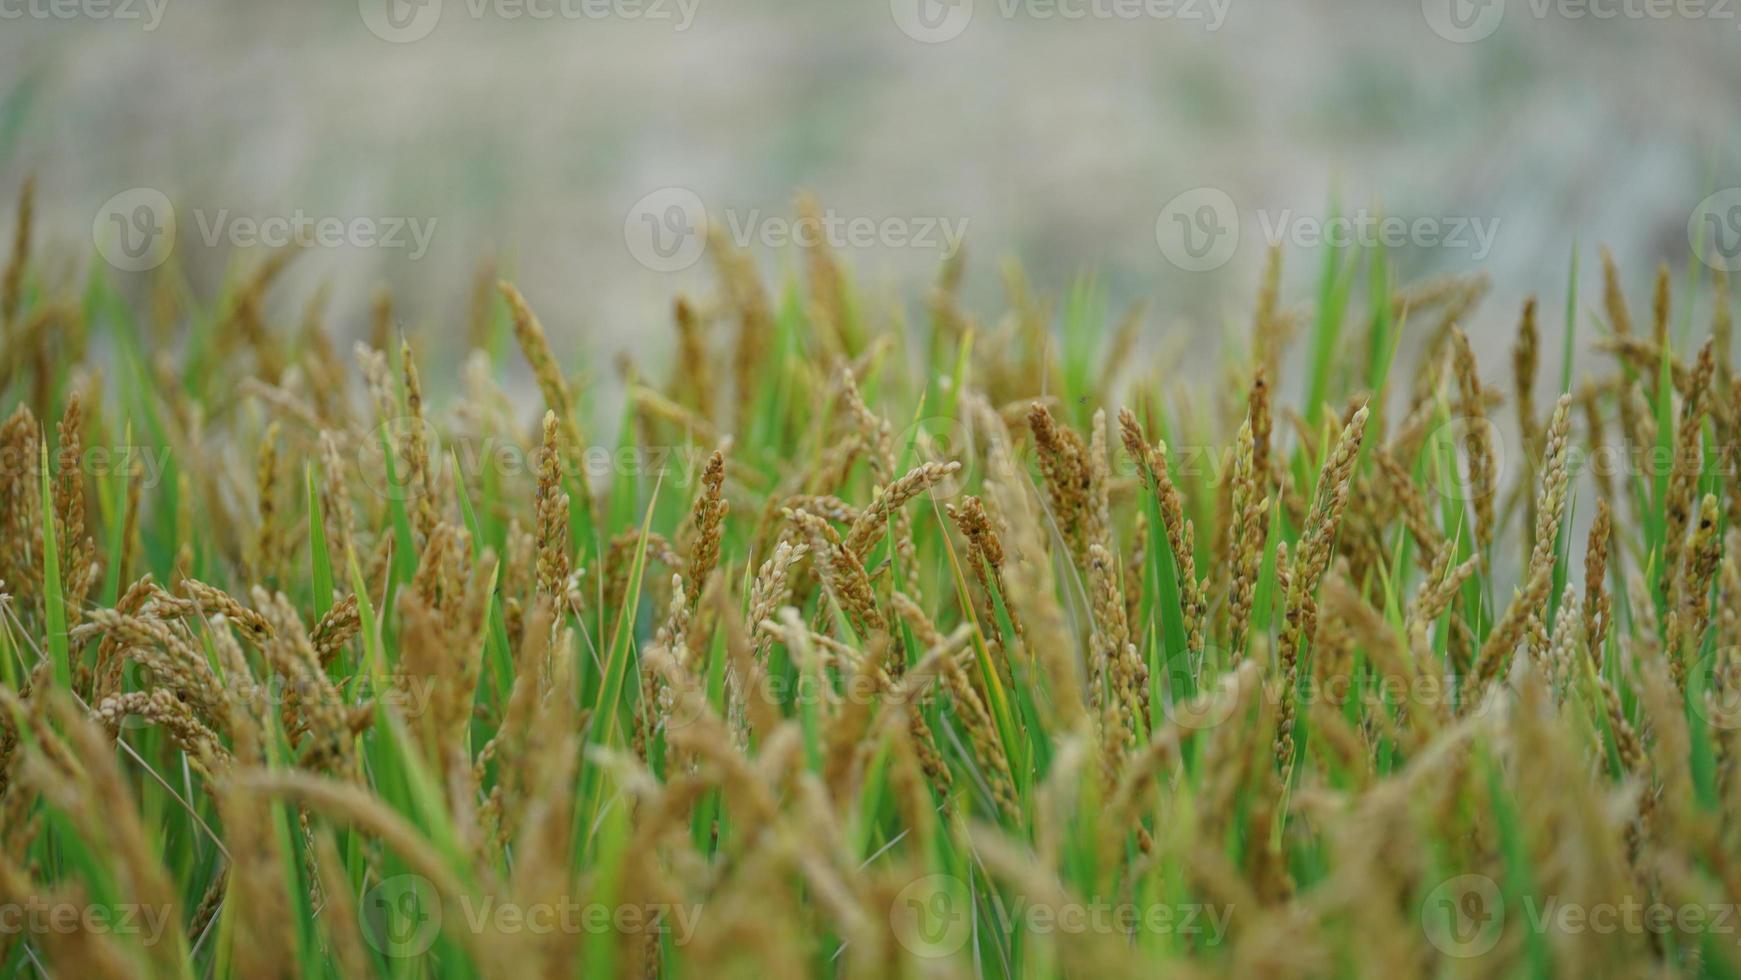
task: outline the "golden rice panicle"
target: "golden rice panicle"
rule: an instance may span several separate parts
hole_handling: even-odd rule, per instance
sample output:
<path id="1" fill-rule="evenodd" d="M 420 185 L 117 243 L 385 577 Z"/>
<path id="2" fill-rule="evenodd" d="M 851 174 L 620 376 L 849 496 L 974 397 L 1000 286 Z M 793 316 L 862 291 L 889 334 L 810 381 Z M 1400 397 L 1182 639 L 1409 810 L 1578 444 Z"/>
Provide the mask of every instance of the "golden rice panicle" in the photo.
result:
<path id="1" fill-rule="evenodd" d="M 1106 442 L 1106 417 L 1104 409 L 1096 409 L 1091 421 L 1089 441 L 1085 458 L 1088 474 L 1088 492 L 1084 515 L 1085 540 L 1091 545 L 1098 544 L 1110 553 L 1113 549 L 1110 498 L 1111 471 Z"/>
<path id="2" fill-rule="evenodd" d="M 263 658 L 286 684 L 287 693 L 280 713 L 293 744 L 300 745 L 300 765 L 305 768 L 323 770 L 347 778 L 355 775 L 355 741 L 349 707 L 324 669 L 297 612 L 283 593 L 271 593 L 257 585 L 251 592 L 252 603 L 269 625 L 271 635 L 262 648 Z"/>
<path id="3" fill-rule="evenodd" d="M 815 559 L 817 571 L 824 585 L 850 621 L 854 629 L 868 639 L 887 633 L 888 623 L 877 603 L 868 574 L 859 558 L 843 544 L 838 533 L 822 519 L 802 510 L 790 512 L 790 517 L 809 539 L 810 550 Z"/>
<path id="4" fill-rule="evenodd" d="M 1522 442 L 1527 452 L 1534 453 L 1538 447 L 1539 435 L 1532 396 L 1539 366 L 1539 333 L 1537 325 L 1537 298 L 1533 294 L 1525 299 L 1513 351 L 1514 397 Z"/>
<path id="5" fill-rule="evenodd" d="M 1036 400 L 1028 410 L 1028 421 L 1034 437 L 1040 470 L 1045 478 L 1054 518 L 1066 543 L 1079 567 L 1085 564 L 1087 540 L 1086 536 L 1091 484 L 1086 445 L 1073 430 L 1059 426 L 1048 408 Z"/>
<path id="6" fill-rule="evenodd" d="M 72 632 L 77 642 L 98 634 L 115 645 L 125 657 L 144 668 L 157 687 L 167 689 L 221 729 L 230 708 L 225 690 L 203 654 L 193 649 L 193 641 L 185 628 L 173 627 L 148 611 L 140 614 L 119 613 L 113 609 L 92 609 L 86 624 Z"/>
<path id="7" fill-rule="evenodd" d="M 106 632 L 98 644 L 90 694 L 94 702 L 120 690 L 123 664 L 121 637 Z M 156 585 L 147 573 L 128 587 L 117 601 L 115 609 L 121 613 L 136 616 L 156 591 Z"/>
<path id="8" fill-rule="evenodd" d="M 1231 518 L 1235 525 L 1229 541 L 1230 587 L 1228 602 L 1228 655 L 1233 662 L 1243 659 L 1250 630 L 1252 609 L 1269 528 L 1271 510 L 1270 499 L 1263 494 L 1263 476 L 1257 467 L 1252 419 L 1248 418 L 1242 425 L 1237 436 Z"/>
<path id="9" fill-rule="evenodd" d="M 1658 352 L 1666 352 L 1669 348 L 1669 336 L 1671 305 L 1671 273 L 1667 262 L 1660 262 L 1657 268 L 1654 283 L 1652 311 L 1653 317 L 1652 342 L 1654 349 Z"/>
<path id="10" fill-rule="evenodd" d="M 1280 243 L 1271 246 L 1266 255 L 1253 322 L 1253 359 L 1260 375 L 1279 364 L 1279 359 L 1287 340 L 1287 325 L 1279 310 L 1279 298 L 1283 259 Z"/>
<path id="11" fill-rule="evenodd" d="M 1611 510 L 1616 499 L 1613 476 L 1610 466 L 1599 461 L 1608 451 L 1606 429 L 1602 415 L 1601 396 L 1601 387 L 1586 381 L 1580 389 L 1578 398 L 1584 414 L 1586 433 L 1586 445 L 1599 462 L 1588 467 L 1595 482 L 1598 497 Z"/>
<path id="12" fill-rule="evenodd" d="M 1537 499 L 1537 514 L 1534 532 L 1530 566 L 1531 571 L 1544 567 L 1551 568 L 1554 562 L 1554 551 L 1564 509 L 1569 476 L 1568 465 L 1570 395 L 1563 395 L 1556 404 L 1547 433 L 1547 443 L 1544 450 L 1541 491 Z"/>
<path id="13" fill-rule="evenodd" d="M 1565 699 L 1575 671 L 1582 671 L 1584 657 L 1580 650 L 1584 643 L 1581 614 L 1577 603 L 1575 587 L 1568 582 L 1554 617 L 1554 625 L 1549 643 L 1543 650 L 1542 672 L 1550 680 L 1556 702 Z"/>
<path id="14" fill-rule="evenodd" d="M 1009 641 L 1003 635 L 994 597 L 1006 594 L 1001 578 L 1005 556 L 1002 542 L 981 499 L 973 495 L 964 495 L 959 504 L 945 504 L 945 512 L 966 540 L 964 560 L 979 587 L 973 598 L 973 613 L 990 643 L 1001 645 Z M 1012 628 L 1019 634 L 1020 626 L 1013 610 L 1006 608 L 1005 612 L 1010 618 Z"/>
<path id="15" fill-rule="evenodd" d="M 475 758 L 476 777 L 481 783 L 483 767 L 495 757 L 502 760 L 497 779 L 477 811 L 481 848 L 492 862 L 517 833 L 519 822 L 525 810 L 534 765 L 544 731 L 538 726 L 547 702 L 565 699 L 543 697 L 553 676 L 561 673 L 569 656 L 566 648 L 555 642 L 559 621 L 551 597 L 540 594 L 527 612 L 521 640 L 515 651 L 515 676 L 496 732 Z"/>
<path id="16" fill-rule="evenodd" d="M 76 626 L 86 597 L 96 578 L 96 555 L 94 542 L 87 532 L 82 442 L 84 419 L 81 395 L 75 390 L 70 396 L 58 428 L 58 450 L 53 504 L 62 573 L 63 594 L 67 605 L 68 628 Z"/>
<path id="17" fill-rule="evenodd" d="M 1317 489 L 1292 561 L 1278 659 L 1282 686 L 1274 748 L 1278 766 L 1286 773 L 1292 763 L 1294 751 L 1293 732 L 1295 700 L 1302 641 L 1315 634 L 1317 617 L 1316 590 L 1328 566 L 1351 486 L 1369 412 L 1364 403 L 1347 419 L 1334 450 L 1326 458 L 1319 476 Z"/>
<path id="18" fill-rule="evenodd" d="M 691 516 L 691 525 L 695 532 L 688 569 L 688 603 L 692 609 L 700 601 L 701 591 L 712 574 L 719 560 L 724 520 L 730 508 L 722 493 L 725 471 L 724 453 L 716 449 L 710 456 L 702 475 L 702 491 L 696 499 Z"/>
<path id="19" fill-rule="evenodd" d="M 256 467 L 257 526 L 252 566 L 256 580 L 266 581 L 275 578 L 278 568 L 278 548 L 279 536 L 277 499 L 280 492 L 280 467 L 278 451 L 282 430 L 279 422 L 275 419 L 268 426 L 258 451 Z"/>
<path id="20" fill-rule="evenodd" d="M 1009 533 L 1003 542 L 1006 552 L 1002 583 L 1011 616 L 1020 616 L 1016 633 L 1031 663 L 1037 663 L 1049 691 L 1043 699 L 1061 729 L 1080 737 L 1089 734 L 1091 718 L 1083 701 L 1079 653 L 1056 594 L 1048 548 L 1041 536 L 1039 518 L 1028 495 L 1026 477 L 1018 477 L 1007 460 L 991 465 L 996 477 L 988 482 L 989 500 Z"/>
<path id="21" fill-rule="evenodd" d="M 898 521 L 902 509 L 907 503 L 939 484 L 961 469 L 961 463 L 932 461 L 919 464 L 904 475 L 878 490 L 872 504 L 858 515 L 845 538 L 846 546 L 862 557 L 872 548 L 887 526 Z"/>
<path id="22" fill-rule="evenodd" d="M 1713 319 L 1712 336 L 1715 348 L 1715 357 L 1717 365 L 1717 376 L 1724 389 L 1728 389 L 1731 378 L 1730 358 L 1733 328 L 1733 315 L 1730 305 L 1731 300 L 1727 274 L 1721 267 L 1713 269 Z"/>
<path id="23" fill-rule="evenodd" d="M 433 532 L 438 519 L 436 502 L 437 476 L 430 458 L 430 447 L 424 414 L 422 390 L 412 350 L 408 340 L 402 339 L 400 349 L 401 365 L 407 413 L 403 448 L 407 470 L 406 487 L 412 498 L 411 516 L 419 538 L 426 541 Z"/>
<path id="24" fill-rule="evenodd" d="M 414 706 L 405 719 L 422 741 L 425 752 L 457 816 L 469 824 L 477 787 L 471 784 L 472 762 L 465 748 L 480 667 L 488 588 L 494 578 L 495 556 L 486 550 L 476 563 L 469 562 L 469 536 L 445 523 L 440 524 L 422 556 L 418 587 L 399 593 L 401 622 L 399 684 L 407 705 Z M 317 657 L 325 661 L 320 639 L 311 638 Z M 324 622 L 315 629 L 316 638 L 327 628 Z"/>
<path id="25" fill-rule="evenodd" d="M 771 345 L 773 317 L 767 293 L 757 274 L 752 256 L 734 244 L 723 230 L 716 225 L 709 228 L 707 252 L 714 256 L 722 288 L 727 300 L 736 313 L 738 325 L 731 362 L 735 408 L 733 423 L 740 434 L 748 434 L 751 413 L 755 405 L 760 387 L 758 380 Z"/>
<path id="26" fill-rule="evenodd" d="M 748 605 L 748 627 L 752 634 L 753 646 L 758 661 L 766 653 L 772 637 L 764 626 L 772 621 L 779 608 L 789 601 L 791 593 L 791 581 L 793 570 L 808 553 L 808 545 L 786 540 L 777 542 L 770 557 L 761 565 L 752 584 Z"/>
<path id="27" fill-rule="evenodd" d="M 258 648 L 262 649 L 274 637 L 274 630 L 269 620 L 258 612 L 245 606 L 228 593 L 204 582 L 190 578 L 184 578 L 177 585 L 192 603 L 196 612 L 207 615 L 220 615 L 233 624 Z M 158 605 L 163 606 L 167 597 L 160 595 L 155 598 Z"/>
<path id="28" fill-rule="evenodd" d="M 390 427 L 399 414 L 391 375 L 383 348 L 377 348 L 358 342 L 354 347 L 354 354 L 375 411 L 375 420 L 380 426 Z"/>
<path id="29" fill-rule="evenodd" d="M 1118 594 L 1116 581 L 1117 567 L 1111 556 L 1102 545 L 1090 545 L 1087 573 L 1091 619 L 1089 675 L 1090 704 L 1098 708 L 1103 703 L 1103 691 L 1110 686 L 1110 668 L 1113 661 L 1122 658 L 1123 645 L 1128 642 L 1128 629 L 1125 624 L 1122 597 Z M 1112 708 L 1123 709 L 1125 704 L 1121 696 L 1109 703 Z M 1128 732 L 1131 719 L 1125 718 L 1125 725 Z"/>
<path id="30" fill-rule="evenodd" d="M 487 253 L 480 258 L 474 275 L 467 318 L 466 344 L 469 351 L 482 351 L 490 348 L 495 329 L 497 292 L 495 284 L 498 280 L 496 258 Z"/>
<path id="31" fill-rule="evenodd" d="M 1721 604 L 1717 616 L 1714 663 L 1705 705 L 1712 727 L 1730 733 L 1718 745 L 1720 783 L 1727 788 L 1729 800 L 1741 795 L 1741 735 L 1741 698 L 1737 697 L 1736 685 L 1741 679 L 1741 530 L 1731 526 L 1727 532 L 1720 572 L 1721 583 L 1719 593 Z"/>
<path id="32" fill-rule="evenodd" d="M 958 661 L 952 656 L 942 660 L 942 677 L 955 703 L 957 714 L 967 732 L 974 753 L 983 765 L 995 801 L 1007 816 L 1013 819 L 1020 817 L 1020 806 L 1007 754 L 992 717 L 980 693 Z M 896 610 L 912 629 L 919 644 L 926 649 L 942 648 L 948 641 L 913 599 L 897 590 L 892 595 L 892 602 Z"/>
<path id="33" fill-rule="evenodd" d="M 358 597 L 353 593 L 337 601 L 318 622 L 310 634 L 310 639 L 322 667 L 330 666 L 344 646 L 360 632 L 361 622 Z"/>
<path id="34" fill-rule="evenodd" d="M 41 559 L 41 526 L 38 515 L 41 503 L 39 478 L 40 436 L 39 423 L 27 405 L 19 404 L 0 428 L 0 451 L 6 460 L 17 462 L 0 468 L 0 542 L 0 577 L 15 596 L 25 598 L 40 595 Z"/>
<path id="35" fill-rule="evenodd" d="M 322 426 L 338 425 L 347 412 L 345 397 L 345 368 L 339 357 L 325 319 L 325 314 L 331 291 L 327 283 L 322 283 L 311 295 L 305 306 L 299 339 L 303 349 L 298 364 L 306 376 L 306 386 Z"/>
<path id="36" fill-rule="evenodd" d="M 560 428 L 562 447 L 567 453 L 581 453 L 587 444 L 574 417 L 574 400 L 557 362 L 551 351 L 546 333 L 540 321 L 520 292 L 506 281 L 498 281 L 498 288 L 510 308 L 515 337 L 532 370 L 549 412 L 554 414 Z M 591 516 L 594 504 L 584 486 L 583 490 L 581 504 L 585 513 Z"/>
<path id="37" fill-rule="evenodd" d="M 323 430 L 319 436 L 322 476 L 320 499 L 324 531 L 330 555 L 339 563 L 348 561 L 347 556 L 354 552 L 352 529 L 355 525 L 355 511 L 345 479 L 347 468 L 340 450 L 337 436 L 332 432 Z"/>
<path id="38" fill-rule="evenodd" d="M 1701 439 L 1715 366 L 1713 341 L 1708 339 L 1699 352 L 1679 416 L 1664 508 L 1663 593 L 1673 600 L 1682 573 L 1681 562 L 1702 467 Z"/>
<path id="39" fill-rule="evenodd" d="M 533 372 L 548 409 L 562 419 L 568 419 L 572 404 L 567 384 L 551 351 L 545 331 L 540 321 L 518 289 L 503 279 L 496 286 L 509 307 L 516 339 Z"/>
<path id="40" fill-rule="evenodd" d="M 1490 426 L 1486 418 L 1484 396 L 1473 351 L 1466 336 L 1459 328 L 1451 331 L 1455 372 L 1460 396 L 1455 410 L 1461 418 L 1468 469 L 1468 495 L 1473 505 L 1475 537 L 1478 551 L 1486 552 L 1493 540 L 1496 525 L 1495 508 L 1498 473 Z"/>
<path id="41" fill-rule="evenodd" d="M 1632 322 L 1620 281 L 1619 274 L 1611 252 L 1607 247 L 1603 246 L 1600 250 L 1600 256 L 1603 272 L 1603 290 L 1604 306 L 1614 333 L 1617 338 L 1624 338 L 1632 335 Z"/>
<path id="42" fill-rule="evenodd" d="M 1670 649 L 1670 670 L 1677 687 L 1685 691 L 1690 660 L 1696 658 L 1711 617 L 1711 586 L 1715 580 L 1721 558 L 1721 540 L 1719 528 L 1719 509 L 1715 495 L 1706 494 L 1701 501 L 1698 521 L 1692 532 L 1676 617 L 1673 622 Z"/>
<path id="43" fill-rule="evenodd" d="M 4 274 L 0 281 L 0 331 L 10 339 L 21 308 L 24 276 L 29 261 L 35 196 L 35 176 L 27 176 L 20 189 L 12 247 Z"/>
<path id="44" fill-rule="evenodd" d="M 286 359 L 281 341 L 268 327 L 265 317 L 266 295 L 296 254 L 298 246 L 293 245 L 278 249 L 266 258 L 235 294 L 235 299 L 225 321 L 225 328 L 217 333 L 219 350 L 227 353 L 237 340 L 246 342 L 255 358 L 255 372 L 263 381 L 276 384 L 280 378 Z"/>
<path id="45" fill-rule="evenodd" d="M 1509 669 L 1516 646 L 1528 632 L 1530 616 L 1544 607 L 1552 587 L 1556 537 L 1565 506 L 1568 476 L 1567 460 L 1570 395 L 1561 395 L 1546 433 L 1545 452 L 1537 498 L 1537 519 L 1531 559 L 1525 570 L 1524 585 L 1495 625 L 1477 654 L 1475 665 L 1477 692 Z M 1471 696 L 1464 704 L 1471 707 L 1477 699 Z"/>
<path id="46" fill-rule="evenodd" d="M 855 355 L 862 347 L 855 335 L 853 320 L 848 307 L 846 277 L 825 235 L 809 234 L 801 243 L 813 312 L 818 316 L 817 328 L 822 341 L 833 345 L 837 352 L 845 356 Z M 822 207 L 813 194 L 806 192 L 799 195 L 796 202 L 800 221 L 817 230 L 824 226 L 825 218 Z"/>
<path id="47" fill-rule="evenodd" d="M 1273 428 L 1270 387 L 1266 370 L 1260 366 L 1254 373 L 1248 400 L 1248 415 L 1252 430 L 1253 454 L 1253 471 L 1258 482 L 1258 490 L 1267 492 L 1271 474 L 1271 444 Z"/>
<path id="48" fill-rule="evenodd" d="M 1431 623 L 1448 610 L 1460 593 L 1463 583 L 1469 579 L 1480 566 L 1480 555 L 1474 555 L 1458 564 L 1455 549 L 1445 548 L 1440 551 L 1434 564 L 1428 568 L 1426 575 L 1409 606 L 1405 620 L 1410 625 Z"/>
<path id="49" fill-rule="evenodd" d="M 715 401 L 712 360 L 707 348 L 703 319 L 691 299 L 680 294 L 674 302 L 674 317 L 678 334 L 677 364 L 672 396 L 682 404 L 692 409 L 705 419 L 713 420 L 716 405 Z"/>
<path id="50" fill-rule="evenodd" d="M 1596 511 L 1588 535 L 1585 564 L 1584 634 L 1587 639 L 1592 659 L 1599 667 L 1604 658 L 1604 650 L 1612 612 L 1612 603 L 1606 588 L 1607 564 L 1612 533 L 1610 509 L 1606 501 L 1598 498 Z"/>
<path id="51" fill-rule="evenodd" d="M 335 961 L 341 973 L 347 976 L 365 976 L 372 972 L 373 961 L 364 945 L 364 937 L 358 924 L 362 922 L 355 904 L 350 882 L 344 871 L 344 865 L 330 830 L 322 826 L 315 830 L 313 838 L 315 867 L 323 903 L 318 917 L 325 948 Z"/>
<path id="52" fill-rule="evenodd" d="M 887 691 L 888 673 L 885 667 L 892 645 L 887 636 L 880 636 L 870 641 L 856 664 L 847 672 L 847 695 L 837 703 L 824 737 L 826 757 L 823 766 L 823 778 L 832 795 L 839 799 L 852 789 L 851 781 L 866 753 L 865 746 L 874 719 L 875 693 Z"/>
<path id="53" fill-rule="evenodd" d="M 222 773 L 234 760 L 222 744 L 217 733 L 197 717 L 190 706 L 169 689 L 160 687 L 148 691 L 134 691 L 106 696 L 93 708 L 92 715 L 111 734 L 117 733 L 126 718 L 135 717 L 162 730 L 177 747 L 186 753 L 195 770 L 204 773 Z"/>
<path id="54" fill-rule="evenodd" d="M 970 556 L 979 558 L 992 569 L 1002 568 L 1005 558 L 1003 546 L 996 529 L 992 525 L 983 502 L 978 496 L 968 495 L 963 497 L 960 506 L 950 505 L 949 513 L 968 542 Z"/>
<path id="55" fill-rule="evenodd" d="M 543 419 L 536 494 L 536 579 L 539 593 L 550 597 L 561 607 L 565 599 L 570 568 L 569 523 L 569 496 L 562 489 L 562 454 L 558 419 L 554 410 L 547 410 Z"/>
<path id="56" fill-rule="evenodd" d="M 179 923 L 181 908 L 175 883 L 157 854 L 156 827 L 147 827 L 142 810 L 110 740 L 70 698 L 54 693 L 48 710 L 65 738 L 66 760 L 75 767 L 65 773 L 63 787 L 74 796 L 57 800 L 85 839 L 101 849 L 98 858 L 111 870 L 122 901 L 136 903 L 140 908 L 164 910 L 170 923 Z M 157 943 L 145 944 L 145 957 L 155 975 L 166 976 L 184 973 L 188 947 L 178 927 L 171 926 Z M 38 736 L 52 734 L 45 729 Z"/>
<path id="57" fill-rule="evenodd" d="M 1229 653 L 1238 659 L 1245 650 L 1245 631 L 1250 623 L 1250 603 L 1257 584 L 1257 573 L 1269 528 L 1269 499 L 1266 495 L 1269 460 L 1269 384 L 1264 377 L 1264 370 L 1260 366 L 1253 378 L 1243 421 L 1233 440 L 1233 484 L 1227 501 L 1229 530 L 1226 546 L 1230 550 L 1227 559 Z M 1126 437 L 1126 450 L 1132 441 Z"/>
<path id="58" fill-rule="evenodd" d="M 395 316 L 391 289 L 382 283 L 373 290 L 371 303 L 370 328 L 367 345 L 380 352 L 388 350 L 394 332 Z"/>
<path id="59" fill-rule="evenodd" d="M 838 373 L 837 383 L 840 398 L 857 430 L 854 434 L 868 452 L 867 459 L 873 479 L 880 484 L 894 479 L 896 465 L 891 424 L 866 404 L 858 387 L 854 371 L 843 367 Z M 822 484 L 822 490 L 838 484 L 839 479 Z M 850 466 L 851 458 L 844 458 L 843 466 Z M 844 480 L 844 467 L 838 476 Z"/>
<path id="60" fill-rule="evenodd" d="M 1166 461 L 1166 445 L 1150 445 L 1134 413 L 1127 408 L 1120 411 L 1119 422 L 1122 442 L 1136 464 L 1148 491 L 1154 495 L 1178 572 L 1182 610 L 1191 651 L 1202 650 L 1203 626 L 1207 610 L 1206 581 L 1199 581 L 1196 573 L 1193 525 L 1184 515 L 1183 498 L 1170 477 Z"/>
<path id="61" fill-rule="evenodd" d="M 1444 539 L 1434 522 L 1428 499 L 1422 489 L 1389 451 L 1380 448 L 1372 454 L 1389 492 L 1391 505 L 1399 512 L 1404 525 L 1417 544 L 1421 564 L 1430 566 L 1435 563 L 1438 553 L 1445 545 Z"/>

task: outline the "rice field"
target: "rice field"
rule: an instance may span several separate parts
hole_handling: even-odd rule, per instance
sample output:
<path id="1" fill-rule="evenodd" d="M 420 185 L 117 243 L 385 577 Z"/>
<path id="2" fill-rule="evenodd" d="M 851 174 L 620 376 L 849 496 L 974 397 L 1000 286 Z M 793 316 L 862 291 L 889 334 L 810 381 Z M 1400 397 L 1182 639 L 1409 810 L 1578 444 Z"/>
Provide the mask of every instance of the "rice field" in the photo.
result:
<path id="1" fill-rule="evenodd" d="M 26 184 L 0 290 L 0 970 L 11 976 L 323 977 L 1737 976 L 1741 964 L 1741 391 L 1731 370 L 1732 302 L 1723 274 L 1687 255 L 1659 270 L 1651 297 L 1627 296 L 1605 250 L 1523 305 L 1508 349 L 1475 349 L 1460 329 L 1488 291 L 1484 276 L 1400 282 L 1382 251 L 1327 250 L 1312 295 L 1285 295 L 1275 250 L 1240 322 L 1210 338 L 1220 370 L 1190 378 L 1139 352 L 1140 311 L 1114 311 L 1091 278 L 1052 295 L 1012 264 L 992 271 L 955 254 L 903 323 L 867 297 L 826 244 L 805 246 L 795 275 L 772 277 L 721 238 L 708 243 L 714 291 L 672 298 L 672 362 L 589 364 L 502 270 L 480 265 L 471 304 L 442 325 L 470 351 L 459 363 L 402 329 L 384 292 L 365 315 L 368 337 L 347 350 L 323 294 L 284 295 L 295 248 L 244 255 L 217 295 L 195 295 L 169 264 L 125 292 L 104 272 L 39 259 L 80 229 L 35 228 Z M 998 308 L 966 309 L 964 276 L 1002 275 Z M 614 372 L 628 392 L 621 406 L 598 405 L 596 378 Z M 1599 353 L 1601 374 L 1572 377 L 1579 351 Z"/>

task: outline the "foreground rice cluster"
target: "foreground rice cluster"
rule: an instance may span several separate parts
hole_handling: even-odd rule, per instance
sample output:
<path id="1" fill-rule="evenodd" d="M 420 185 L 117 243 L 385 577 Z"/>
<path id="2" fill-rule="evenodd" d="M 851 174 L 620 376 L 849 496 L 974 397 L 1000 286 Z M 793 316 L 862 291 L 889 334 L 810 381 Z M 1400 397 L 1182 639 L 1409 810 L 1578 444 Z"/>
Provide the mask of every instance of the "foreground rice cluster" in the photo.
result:
<path id="1" fill-rule="evenodd" d="M 370 342 L 341 358 L 316 295 L 292 323 L 273 284 L 292 254 L 260 259 L 207 307 L 164 274 L 136 311 L 99 278 L 76 285 L 31 262 L 27 205 L 3 282 L 0 453 L 0 968 L 10 975 L 773 976 L 1736 975 L 1741 961 L 1741 487 L 1726 451 L 1741 434 L 1725 284 L 1690 280 L 1678 297 L 1665 270 L 1640 328 L 1607 262 L 1601 303 L 1585 312 L 1569 290 L 1563 351 L 1545 353 L 1535 302 L 1525 307 L 1509 361 L 1477 355 L 1459 328 L 1486 289 L 1480 279 L 1393 285 L 1383 258 L 1331 260 L 1314 304 L 1284 302 L 1273 255 L 1248 329 L 1227 338 L 1222 383 L 1183 385 L 1164 368 L 1130 370 L 1138 315 L 1111 324 L 1093 285 L 1077 287 L 1056 312 L 1010 270 L 1007 311 L 982 321 L 958 304 L 959 261 L 947 266 L 914 328 L 854 288 L 832 254 L 808 251 L 802 277 L 775 290 L 718 241 L 719 297 L 677 301 L 675 370 L 618 365 L 629 394 L 618 432 L 600 433 L 588 385 L 520 292 L 485 272 L 469 319 L 462 391 L 378 300 Z M 1595 318 L 1608 374 L 1573 383 L 1574 327 Z M 529 369 L 542 403 L 538 423 L 497 384 Z"/>

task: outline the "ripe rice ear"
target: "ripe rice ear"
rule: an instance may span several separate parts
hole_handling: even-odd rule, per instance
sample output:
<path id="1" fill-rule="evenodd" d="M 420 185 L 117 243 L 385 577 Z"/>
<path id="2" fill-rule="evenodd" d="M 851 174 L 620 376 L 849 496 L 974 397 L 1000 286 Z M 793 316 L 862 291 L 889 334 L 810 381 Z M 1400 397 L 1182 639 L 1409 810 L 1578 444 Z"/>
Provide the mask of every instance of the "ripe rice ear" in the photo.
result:
<path id="1" fill-rule="evenodd" d="M 35 181 L 33 176 L 27 176 L 20 187 L 12 246 L 4 273 L 0 278 L 0 333 L 10 341 L 13 337 L 13 330 L 21 309 L 24 277 L 29 262 L 35 198 Z"/>
<path id="2" fill-rule="evenodd" d="M 1317 614 L 1316 590 L 1329 563 L 1351 486 L 1368 415 L 1368 408 L 1362 404 L 1349 418 L 1333 451 L 1326 458 L 1318 479 L 1316 495 L 1292 561 L 1285 602 L 1278 661 L 1282 688 L 1276 731 L 1275 752 L 1278 765 L 1285 773 L 1293 763 L 1293 728 L 1299 660 L 1303 656 L 1302 639 L 1315 635 Z"/>

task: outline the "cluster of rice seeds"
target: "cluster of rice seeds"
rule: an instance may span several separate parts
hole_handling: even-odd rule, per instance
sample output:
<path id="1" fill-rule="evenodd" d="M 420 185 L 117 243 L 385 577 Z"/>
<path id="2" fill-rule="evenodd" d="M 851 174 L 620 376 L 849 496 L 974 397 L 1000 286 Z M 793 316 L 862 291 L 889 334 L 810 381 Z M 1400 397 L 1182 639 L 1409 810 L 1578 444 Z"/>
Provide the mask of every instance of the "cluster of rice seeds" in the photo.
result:
<path id="1" fill-rule="evenodd" d="M 286 251 L 260 259 L 206 309 L 167 266 L 138 325 L 117 295 L 32 259 L 33 207 L 26 187 L 0 287 L 0 925 L 0 970 L 63 975 L 854 976 L 1605 974 L 1741 974 L 1730 907 L 1741 887 L 1741 503 L 1729 437 L 1741 431 L 1726 281 L 1713 284 L 1710 341 L 1676 337 L 1672 277 L 1655 278 L 1648 333 L 1635 330 L 1618 268 L 1603 254 L 1601 371 L 1547 405 L 1535 398 L 1554 333 L 1531 299 L 1505 365 L 1483 364 L 1463 331 L 1487 281 L 1461 277 L 1392 288 L 1373 310 L 1290 307 L 1273 250 L 1245 337 L 1227 345 L 1231 393 L 1199 413 L 1169 375 L 1116 370 L 1143 357 L 1136 314 L 1100 324 L 1073 298 L 1059 344 L 1051 305 L 1012 264 L 1002 316 L 966 310 L 957 255 L 926 299 L 928 334 L 867 301 L 825 245 L 804 249 L 801 278 L 772 289 L 747 255 L 715 236 L 718 294 L 675 301 L 676 356 L 665 374 L 624 361 L 623 444 L 600 447 L 571 348 L 487 262 L 471 290 L 463 387 L 446 385 L 456 353 L 399 335 L 392 298 L 379 293 L 353 369 L 337 359 L 323 294 L 280 323 Z M 1280 378 L 1335 317 L 1374 324 L 1366 363 L 1320 359 L 1316 406 L 1279 404 Z M 1376 375 L 1400 323 L 1420 323 L 1419 363 Z M 509 398 L 498 379 L 527 371 L 537 384 L 532 405 Z M 596 473 L 595 449 L 638 464 Z M 1579 928 L 1614 909 L 1616 929 Z M 162 456 L 115 457 L 126 442 Z"/>

